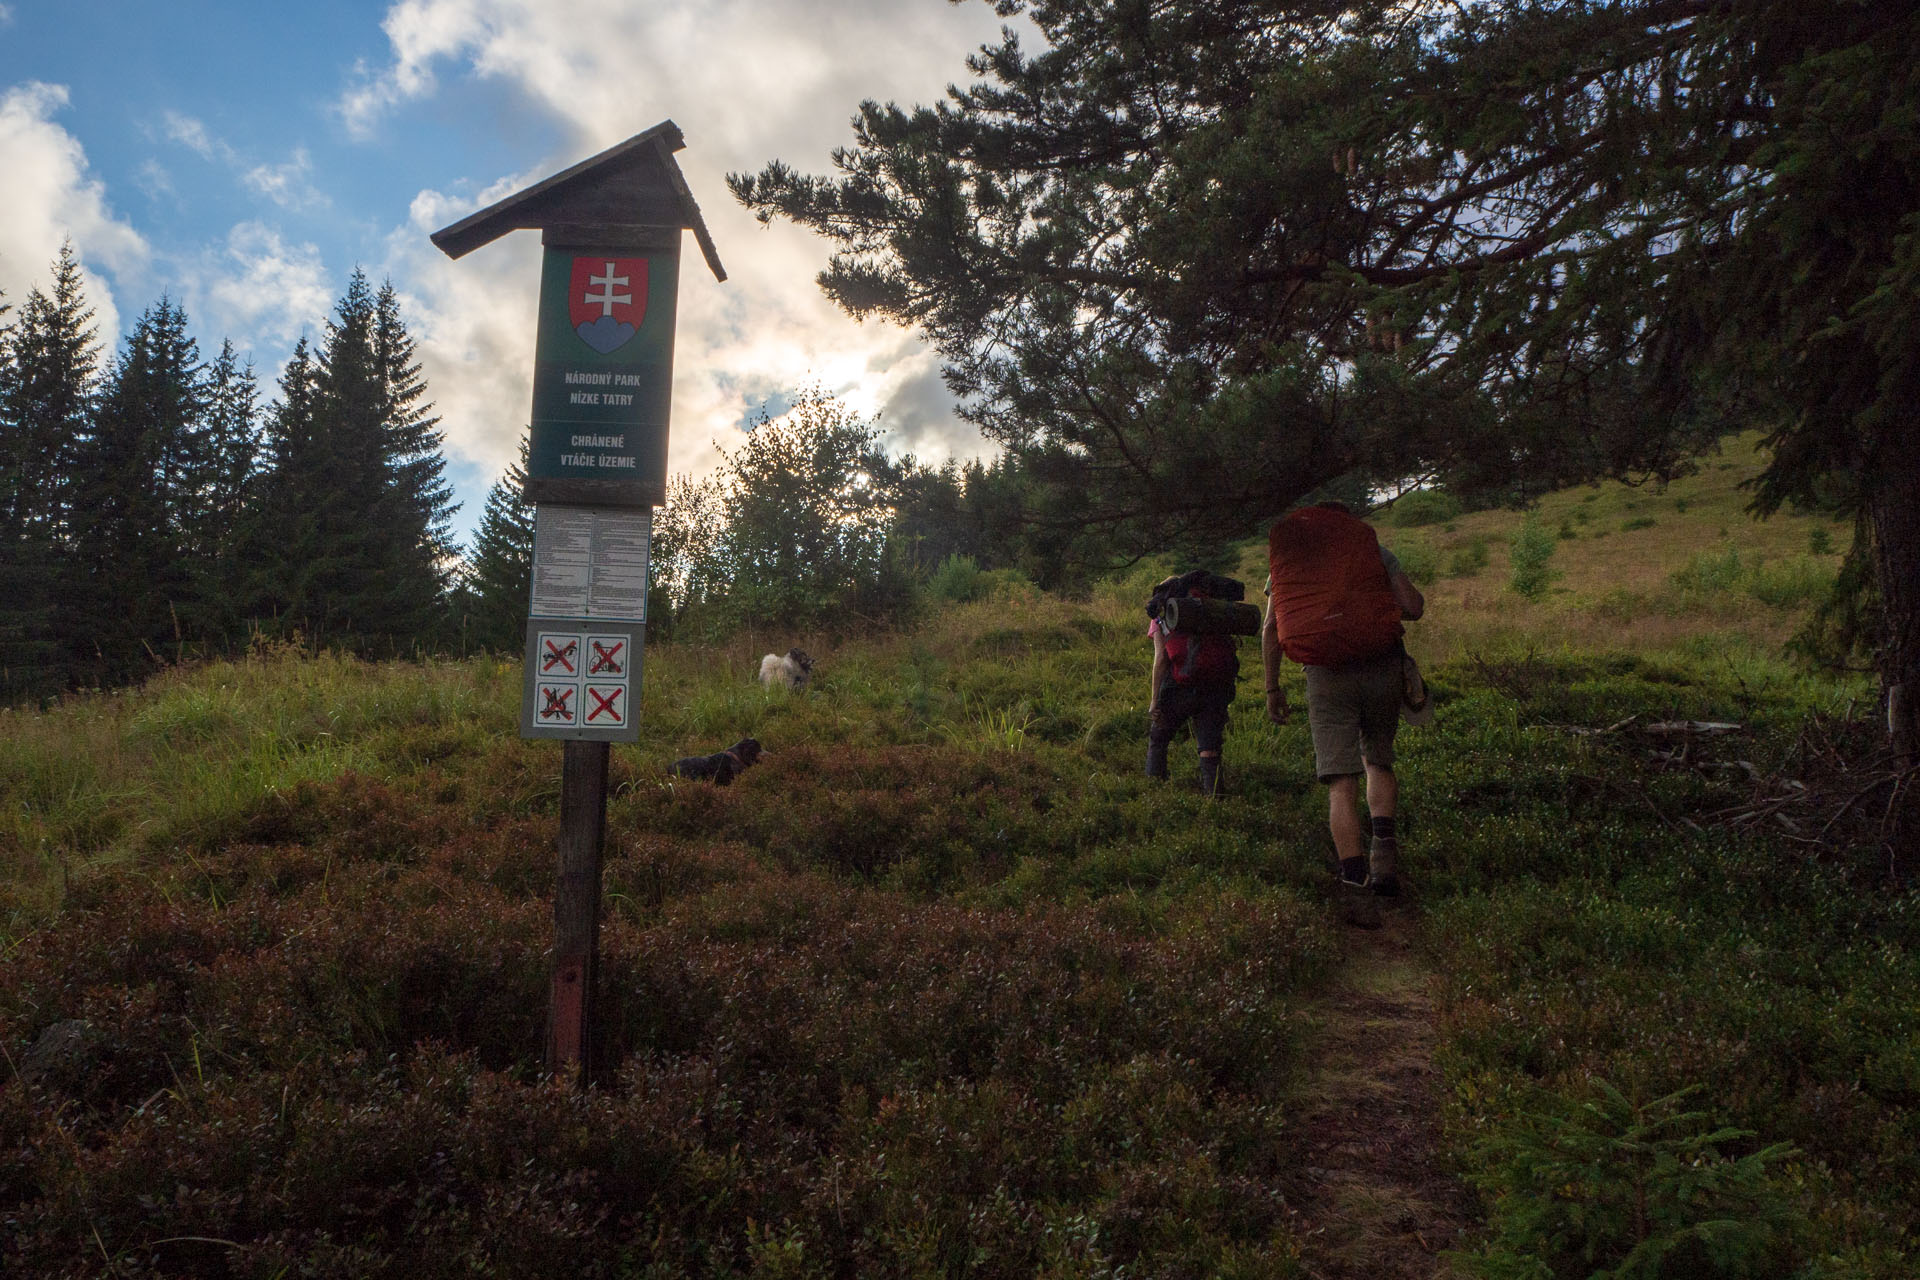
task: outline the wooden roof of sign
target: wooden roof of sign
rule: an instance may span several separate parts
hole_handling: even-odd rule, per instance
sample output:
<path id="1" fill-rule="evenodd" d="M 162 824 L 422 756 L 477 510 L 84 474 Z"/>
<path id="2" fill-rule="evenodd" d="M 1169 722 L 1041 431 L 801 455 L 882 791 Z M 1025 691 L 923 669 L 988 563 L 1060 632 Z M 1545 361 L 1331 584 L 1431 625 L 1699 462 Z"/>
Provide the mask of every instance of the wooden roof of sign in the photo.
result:
<path id="1" fill-rule="evenodd" d="M 456 259 L 518 228 L 547 229 L 576 227 L 603 233 L 666 227 L 691 229 L 716 280 L 727 279 L 714 244 L 673 154 L 686 146 L 680 128 L 668 119 L 596 155 L 432 234 L 431 242 Z"/>

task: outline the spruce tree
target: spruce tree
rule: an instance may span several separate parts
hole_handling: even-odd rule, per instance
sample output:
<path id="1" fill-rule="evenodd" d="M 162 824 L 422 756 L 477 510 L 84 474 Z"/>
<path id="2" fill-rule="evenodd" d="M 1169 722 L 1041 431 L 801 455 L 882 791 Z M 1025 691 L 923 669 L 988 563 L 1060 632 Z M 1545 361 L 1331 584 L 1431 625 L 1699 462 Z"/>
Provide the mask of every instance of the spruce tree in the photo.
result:
<path id="1" fill-rule="evenodd" d="M 30 289 L 10 339 L 12 366 L 3 413 L 15 442 L 11 450 L 18 468 L 12 492 L 10 518 L 22 528 L 55 541 L 65 538 L 70 485 L 78 448 L 86 434 L 100 356 L 91 308 L 86 304 L 78 261 L 69 242 L 54 263 L 51 293 Z"/>
<path id="2" fill-rule="evenodd" d="M 185 529 L 187 545 L 199 578 L 200 631 L 209 642 L 224 646 L 243 638 L 250 573 L 246 542 L 249 502 L 255 497 L 262 450 L 258 384 L 251 364 L 241 365 L 230 342 L 223 342 L 220 354 L 207 371 L 204 422 L 208 467 L 203 493 Z"/>
<path id="3" fill-rule="evenodd" d="M 30 692 L 31 670 L 37 670 L 32 638 L 33 618 L 24 605 L 31 586 L 33 548 L 16 516 L 24 501 L 20 492 L 25 474 L 24 440 L 11 419 L 15 370 L 11 346 L 13 327 L 6 319 L 13 309 L 0 291 L 0 702 L 10 702 Z"/>
<path id="4" fill-rule="evenodd" d="M 457 565 L 457 550 L 450 533 L 451 517 L 458 508 L 444 474 L 443 438 L 422 378 L 415 343 L 405 327 L 395 289 L 386 281 L 375 296 L 371 337 L 375 371 L 384 401 L 381 442 L 384 479 L 380 515 L 388 536 L 383 548 L 388 558 L 378 585 L 383 589 L 378 603 L 398 644 L 437 644 L 446 638 L 448 621 L 447 598 Z"/>
<path id="5" fill-rule="evenodd" d="M 208 400 L 203 365 L 181 309 L 164 299 L 141 316 L 102 387 L 90 429 L 80 442 L 71 483 L 71 561 L 85 589 L 62 602 L 75 643 L 71 662 L 87 684 L 112 685 L 133 677 L 161 655 L 180 654 L 200 611 L 200 579 L 191 536 L 214 468 L 205 418 Z"/>
<path id="6" fill-rule="evenodd" d="M 317 393 L 315 363 L 307 338 L 299 338 L 278 383 L 278 397 L 267 413 L 262 438 L 262 467 L 249 483 L 237 538 L 244 617 L 267 634 L 289 638 L 304 625 L 302 603 L 308 596 L 309 570 L 318 554 L 317 493 L 321 469 L 314 440 L 314 406 Z"/>
<path id="7" fill-rule="evenodd" d="M 363 272 L 356 271 L 329 324 L 317 360 L 302 345 L 282 382 L 282 395 L 269 420 L 270 470 L 253 536 L 266 568 L 260 600 L 286 630 L 298 629 L 314 643 L 336 643 L 376 655 L 403 652 L 445 637 L 447 579 L 453 556 L 447 526 L 453 511 L 437 427 L 391 285 L 374 294 Z"/>
<path id="8" fill-rule="evenodd" d="M 77 453 L 87 433 L 99 353 L 77 260 L 69 243 L 54 262 L 51 293 L 31 289 L 7 338 L 4 376 L 0 378 L 0 433 L 4 433 L 4 485 L 0 487 L 0 535 L 6 546 L 0 561 L 0 674 L 8 698 L 52 696 L 66 689 L 72 676 L 66 653 L 82 642 L 57 606 L 85 595 L 87 584 L 73 578 L 68 517 Z"/>
<path id="9" fill-rule="evenodd" d="M 390 633 L 373 598 L 384 563 L 383 544 L 389 535 L 381 518 L 386 479 L 382 446 L 387 405 L 373 350 L 373 296 L 364 274 L 356 271 L 327 328 L 316 372 L 310 456 L 302 482 L 309 498 L 314 538 L 304 570 L 308 585 L 297 607 L 305 629 L 316 642 L 339 642 L 363 649 L 379 649 L 378 639 Z"/>
<path id="10" fill-rule="evenodd" d="M 517 652 L 521 646 L 529 607 L 534 530 L 534 507 L 524 497 L 529 451 L 529 439 L 523 435 L 517 459 L 490 488 L 473 547 L 461 575 L 462 632 L 468 645 L 500 652 Z"/>

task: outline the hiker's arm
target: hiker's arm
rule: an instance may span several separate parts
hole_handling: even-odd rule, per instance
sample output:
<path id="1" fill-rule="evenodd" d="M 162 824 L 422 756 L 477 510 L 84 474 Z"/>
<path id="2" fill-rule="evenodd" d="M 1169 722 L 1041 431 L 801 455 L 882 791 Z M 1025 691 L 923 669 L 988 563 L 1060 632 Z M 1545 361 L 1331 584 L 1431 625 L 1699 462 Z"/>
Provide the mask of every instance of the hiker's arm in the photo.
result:
<path id="1" fill-rule="evenodd" d="M 1167 659 L 1164 639 L 1156 629 L 1152 637 L 1154 652 L 1151 675 L 1151 686 L 1149 702 L 1149 716 L 1155 714 L 1157 707 L 1157 699 L 1166 673 Z"/>
<path id="2" fill-rule="evenodd" d="M 1404 572 L 1397 572 L 1389 575 L 1390 588 L 1405 620 L 1419 620 L 1424 612 L 1424 597 Z"/>
<path id="3" fill-rule="evenodd" d="M 1284 724 L 1290 715 L 1286 693 L 1279 683 L 1279 667 L 1282 655 L 1273 601 L 1269 598 L 1261 634 L 1261 643 L 1268 719 L 1276 724 Z"/>

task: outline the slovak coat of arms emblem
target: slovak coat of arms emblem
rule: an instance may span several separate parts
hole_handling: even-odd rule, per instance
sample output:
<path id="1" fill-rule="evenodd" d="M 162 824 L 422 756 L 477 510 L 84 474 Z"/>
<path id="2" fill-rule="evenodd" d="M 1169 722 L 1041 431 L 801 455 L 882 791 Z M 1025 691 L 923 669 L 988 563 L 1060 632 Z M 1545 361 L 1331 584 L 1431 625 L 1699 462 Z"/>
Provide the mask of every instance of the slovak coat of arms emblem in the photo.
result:
<path id="1" fill-rule="evenodd" d="M 648 261 L 644 258 L 610 258 L 584 255 L 573 257 L 568 298 L 570 320 L 582 341 L 601 354 L 609 354 L 627 344 L 638 332 L 647 309 Z"/>

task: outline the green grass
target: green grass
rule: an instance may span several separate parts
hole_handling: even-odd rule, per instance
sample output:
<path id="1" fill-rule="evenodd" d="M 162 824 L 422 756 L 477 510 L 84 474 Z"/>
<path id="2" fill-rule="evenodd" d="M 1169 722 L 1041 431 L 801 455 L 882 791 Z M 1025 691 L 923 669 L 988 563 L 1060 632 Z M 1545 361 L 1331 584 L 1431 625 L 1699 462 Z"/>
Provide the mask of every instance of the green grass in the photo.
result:
<path id="1" fill-rule="evenodd" d="M 612 753 L 598 1089 L 578 1094 L 540 1082 L 560 750 L 516 738 L 518 671 L 502 661 L 375 665 L 283 652 L 169 673 L 143 688 L 0 717 L 0 1042 L 16 1072 L 47 1027 L 84 1021 L 80 1056 L 0 1087 L 0 1269 L 12 1274 L 1167 1275 L 1299 1276 L 1308 1229 L 1273 1189 L 1298 1162 L 1311 1013 L 1339 959 L 1340 935 L 1323 896 L 1328 847 L 1305 723 L 1265 723 L 1251 643 L 1226 744 L 1228 796 L 1198 797 L 1191 741 L 1176 744 L 1171 786 L 1141 777 L 1148 653 L 1140 604 L 1163 563 L 1066 601 L 1006 580 L 932 610 L 912 632 L 855 638 L 742 636 L 724 646 L 654 645 L 645 656 L 641 743 Z M 1920 907 L 1886 888 L 1863 802 L 1816 855 L 1781 829 L 1728 824 L 1762 776 L 1829 789 L 1801 733 L 1870 741 L 1865 688 L 1790 665 L 1776 649 L 1830 569 L 1806 521 L 1754 526 L 1736 516 L 1743 472 L 1713 461 L 1663 499 L 1653 526 L 1622 530 L 1645 493 L 1603 486 L 1541 503 L 1561 581 L 1535 601 L 1505 590 L 1517 515 L 1478 512 L 1410 534 L 1447 570 L 1412 636 L 1439 704 L 1434 726 L 1402 737 L 1404 857 L 1440 988 L 1446 1123 L 1457 1160 L 1485 1194 L 1490 1230 L 1459 1261 L 1489 1275 L 1572 1248 L 1593 1268 L 1662 1248 L 1698 1275 L 1708 1246 L 1731 1249 L 1718 1274 L 1910 1276 L 1920 1217 Z M 666 778 L 665 762 L 753 734 L 769 755 L 728 790 Z M 798 641 L 820 659 L 810 691 L 765 691 L 752 678 L 760 654 Z M 1678 758 L 1643 726 L 1677 718 L 1740 723 Z M 1656 1204 L 1648 1227 L 1597 1208 L 1570 1227 L 1565 1184 L 1591 1178 L 1594 1205 Z M 1711 1209 L 1756 1225 L 1724 1239 L 1699 1223 Z M 1257 584 L 1260 549 L 1224 567 Z"/>

